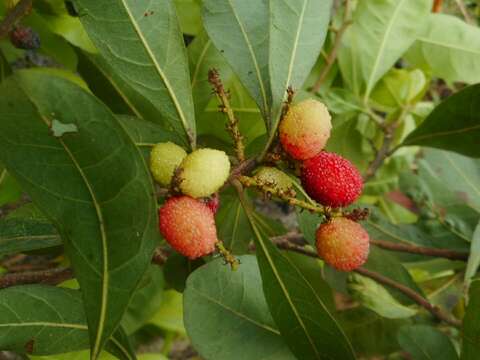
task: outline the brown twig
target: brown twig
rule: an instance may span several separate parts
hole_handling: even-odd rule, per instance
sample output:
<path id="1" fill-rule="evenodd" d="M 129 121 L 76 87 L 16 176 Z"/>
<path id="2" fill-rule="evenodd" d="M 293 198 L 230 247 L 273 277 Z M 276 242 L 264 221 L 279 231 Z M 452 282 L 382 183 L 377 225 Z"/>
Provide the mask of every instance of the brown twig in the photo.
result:
<path id="1" fill-rule="evenodd" d="M 433 6 L 432 8 L 432 12 L 434 13 L 438 13 L 442 11 L 443 0 L 434 0 Z"/>
<path id="2" fill-rule="evenodd" d="M 21 18 L 25 16 L 31 11 L 32 5 L 33 0 L 22 0 L 16 4 L 8 13 L 0 25 L 0 39 L 7 36 L 12 29 L 15 25 Z"/>
<path id="3" fill-rule="evenodd" d="M 422 255 L 432 257 L 446 258 L 447 259 L 454 260 L 467 261 L 469 256 L 468 252 L 462 252 L 451 250 L 434 248 L 412 245 L 405 244 L 395 243 L 389 241 L 375 240 L 370 240 L 370 243 L 381 248 L 388 250 Z"/>
<path id="4" fill-rule="evenodd" d="M 456 3 L 466 22 L 471 25 L 475 25 L 475 22 L 471 17 L 463 1 L 464 0 L 455 0 Z"/>
<path id="5" fill-rule="evenodd" d="M 432 304 L 425 298 L 421 295 L 408 287 L 393 280 L 380 274 L 361 267 L 353 271 L 370 278 L 380 283 L 388 286 L 398 290 L 408 297 L 416 303 L 424 308 L 432 314 L 436 318 L 442 321 L 455 327 L 460 327 L 462 322 L 451 316 L 443 311 L 438 307 Z"/>
<path id="6" fill-rule="evenodd" d="M 361 267 L 353 271 L 370 278 L 382 284 L 398 290 L 431 313 L 434 317 L 451 325 L 457 327 L 461 326 L 461 322 L 459 320 L 452 317 L 448 314 L 444 312 L 438 307 L 432 304 L 425 298 L 421 295 L 408 287 L 380 274 Z M 296 244 L 291 243 L 288 238 L 282 237 L 276 237 L 271 240 L 280 248 L 288 251 L 292 251 L 314 258 L 319 257 L 315 251 Z"/>
<path id="7" fill-rule="evenodd" d="M 220 102 L 220 111 L 224 113 L 228 117 L 227 129 L 233 139 L 236 156 L 240 163 L 245 161 L 245 147 L 243 143 L 243 137 L 239 129 L 239 122 L 235 115 L 230 103 L 229 97 L 230 97 L 228 93 L 225 89 L 221 80 L 219 73 L 216 69 L 211 69 L 208 74 L 208 79 L 213 88 L 213 90 Z"/>
<path id="8" fill-rule="evenodd" d="M 38 283 L 55 285 L 59 283 L 69 279 L 73 277 L 73 273 L 72 269 L 68 268 L 55 268 L 48 270 L 6 274 L 0 278 L 0 289 L 18 285 L 31 284 L 36 284 Z"/>
<path id="9" fill-rule="evenodd" d="M 393 133 L 393 129 L 389 128 L 385 130 L 383 144 L 377 152 L 373 161 L 369 165 L 365 173 L 364 178 L 364 182 L 371 180 L 375 175 L 378 170 L 383 164 L 386 159 L 391 153 L 390 149 L 394 138 Z"/>

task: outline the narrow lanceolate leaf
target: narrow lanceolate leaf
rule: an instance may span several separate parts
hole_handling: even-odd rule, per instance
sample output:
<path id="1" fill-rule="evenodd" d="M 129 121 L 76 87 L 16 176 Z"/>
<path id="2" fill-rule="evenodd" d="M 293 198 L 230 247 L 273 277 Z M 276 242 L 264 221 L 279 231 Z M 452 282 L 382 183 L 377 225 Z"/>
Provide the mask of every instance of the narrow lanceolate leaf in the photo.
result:
<path id="1" fill-rule="evenodd" d="M 469 302 L 463 322 L 463 337 L 461 356 L 461 360 L 476 360 L 480 351 L 480 279 L 475 279 L 471 284 L 469 294 Z"/>
<path id="2" fill-rule="evenodd" d="M 344 79 L 349 86 L 357 95 L 364 93 L 366 101 L 378 80 L 384 75 L 413 43 L 421 31 L 424 24 L 424 20 L 431 11 L 431 1 L 403 0 L 385 0 L 383 1 L 360 1 L 354 14 L 353 23 L 347 30 L 342 40 L 342 46 L 339 52 L 339 63 Z"/>
<path id="3" fill-rule="evenodd" d="M 407 61 L 413 65 L 421 67 L 426 66 L 427 69 L 431 71 L 432 75 L 452 82 L 457 81 L 464 82 L 470 84 L 480 82 L 480 29 L 476 26 L 469 25 L 461 19 L 453 15 L 437 14 L 430 14 L 426 19 L 426 25 L 425 30 L 417 39 L 413 47 L 406 55 Z"/>
<path id="4" fill-rule="evenodd" d="M 46 221 L 34 219 L 14 219 L 0 220 L 0 257 L 10 254 L 48 248 L 61 245 L 62 242 L 60 237 L 52 224 Z"/>
<path id="5" fill-rule="evenodd" d="M 480 85 L 473 85 L 462 90 L 448 98 L 443 102 L 426 118 L 422 124 L 405 139 L 403 145 L 418 145 L 444 149 L 456 152 L 473 157 L 480 157 L 480 148 L 479 144 L 480 134 Z"/>
<path id="6" fill-rule="evenodd" d="M 0 157 L 10 173 L 16 178 L 35 203 L 55 225 L 64 242 L 83 293 L 92 350 L 92 358 L 96 359 L 106 341 L 116 329 L 129 302 L 150 261 L 157 235 L 153 186 L 140 152 L 113 114 L 92 95 L 70 81 L 35 71 L 23 71 L 4 83 L 0 90 Z M 53 120 L 74 126 L 76 130 L 55 137 L 51 128 Z"/>
<path id="7" fill-rule="evenodd" d="M 174 5 L 172 0 L 117 0 L 109 1 L 107 5 L 104 1 L 91 0 L 76 0 L 81 20 L 87 32 L 97 48 L 114 70 L 121 74 L 124 80 L 154 105 L 169 123 L 172 128 L 194 147 L 195 143 L 195 123 L 189 73 L 185 48 L 179 27 Z"/>
<path id="8" fill-rule="evenodd" d="M 29 285 L 9 288 L 0 291 L 0 349 L 5 350 L 11 350 L 19 353 L 33 355 L 48 355 L 87 349 L 89 345 L 88 331 L 80 292 L 75 290 L 39 285 Z M 118 330 L 107 344 L 106 349 L 121 359 L 135 359 L 134 355 L 130 346 L 124 335 L 122 330 Z"/>
<path id="9" fill-rule="evenodd" d="M 287 258 L 278 251 L 268 238 L 264 236 L 256 222 L 249 204 L 242 200 L 242 204 L 247 214 L 254 236 L 259 267 L 262 278 L 264 293 L 273 318 L 287 344 L 298 359 L 334 359 L 351 360 L 356 359 L 349 341 L 318 295 L 295 265 Z"/>
<path id="10" fill-rule="evenodd" d="M 267 0 L 204 0 L 203 5 L 203 13 L 204 25 L 215 47 L 222 53 L 245 87 L 256 102 L 263 114 L 267 114 L 270 101 L 270 88 L 268 70 L 268 56 L 269 24 Z"/>
<path id="11" fill-rule="evenodd" d="M 277 0 L 269 2 L 270 22 L 269 69 L 272 95 L 272 104 L 271 121 L 269 125 L 270 138 L 273 139 L 287 93 L 287 88 L 291 86 L 295 90 L 299 90 L 303 84 L 315 63 L 319 55 L 325 39 L 330 18 L 331 0 Z"/>
<path id="12" fill-rule="evenodd" d="M 476 274 L 480 266 L 480 222 L 475 229 L 471 243 L 470 253 L 465 274 L 465 281 L 464 279 L 465 287 L 465 291 L 468 292 L 472 279 Z"/>
<path id="13" fill-rule="evenodd" d="M 209 263 L 196 270 L 188 279 L 184 295 L 184 320 L 186 329 L 194 347 L 205 359 L 254 360 L 267 359 L 290 360 L 296 359 L 285 344 L 270 314 L 262 289 L 261 278 L 257 262 L 254 256 L 248 255 L 239 257 L 241 264 L 237 271 L 233 271 L 219 259 Z"/>
<path id="14" fill-rule="evenodd" d="M 412 325 L 408 326 L 403 326 L 399 331 L 397 337 L 399 343 L 403 350 L 410 355 L 411 360 L 457 360 L 458 358 L 455 348 L 448 336 L 433 327 L 425 325 Z"/>

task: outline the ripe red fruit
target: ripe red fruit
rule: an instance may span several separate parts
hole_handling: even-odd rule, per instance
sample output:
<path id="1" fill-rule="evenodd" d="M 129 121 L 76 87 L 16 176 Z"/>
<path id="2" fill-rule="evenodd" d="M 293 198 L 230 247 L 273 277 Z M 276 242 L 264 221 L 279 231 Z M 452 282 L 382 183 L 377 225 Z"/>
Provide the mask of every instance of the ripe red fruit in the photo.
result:
<path id="1" fill-rule="evenodd" d="M 210 198 L 208 198 L 204 201 L 207 206 L 213 213 L 214 214 L 216 214 L 220 206 L 220 197 L 218 193 L 214 193 Z"/>
<path id="2" fill-rule="evenodd" d="M 215 249 L 215 245 L 218 241 L 214 217 L 213 213 L 207 205 L 200 201 L 188 196 L 179 196 L 168 199 L 159 211 L 159 226 L 160 232 L 169 244 L 177 251 L 183 255 L 191 259 L 195 259 L 212 253 Z"/>
<path id="3" fill-rule="evenodd" d="M 328 264 L 334 268 L 341 271 L 351 271 L 359 267 L 365 263 L 368 257 L 369 249 L 369 236 L 365 229 L 360 224 L 345 218 L 335 218 L 327 223 L 321 224 L 316 233 L 316 245 L 319 256 Z"/>
<path id="4" fill-rule="evenodd" d="M 34 50 L 40 48 L 40 39 L 38 34 L 32 28 L 28 27 L 21 26 L 17 26 L 9 33 L 10 41 L 16 48 L 28 50 Z"/>
<path id="5" fill-rule="evenodd" d="M 346 206 L 352 203 L 360 196 L 363 186 L 363 181 L 359 172 L 351 162 L 335 153 L 321 152 L 316 156 L 303 162 L 301 178 L 303 187 L 310 196 L 324 206 L 329 206 L 333 208 L 342 207 Z"/>

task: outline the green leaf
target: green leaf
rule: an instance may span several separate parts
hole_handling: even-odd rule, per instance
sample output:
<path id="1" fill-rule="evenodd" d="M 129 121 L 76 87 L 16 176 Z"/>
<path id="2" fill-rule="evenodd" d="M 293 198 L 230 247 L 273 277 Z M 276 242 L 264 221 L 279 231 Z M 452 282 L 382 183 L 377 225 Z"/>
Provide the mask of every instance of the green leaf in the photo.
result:
<path id="1" fill-rule="evenodd" d="M 399 319 L 411 317 L 415 315 L 417 311 L 401 304 L 382 286 L 372 279 L 355 274 L 352 274 L 348 289 L 352 292 L 353 298 L 359 301 L 364 306 L 374 311 L 381 316 L 392 319 Z"/>
<path id="2" fill-rule="evenodd" d="M 268 112 L 270 102 L 270 86 L 268 69 L 269 13 L 267 0 L 203 0 L 203 14 L 204 26 L 215 46 L 224 56 L 243 84 L 249 92 L 265 116 Z"/>
<path id="3" fill-rule="evenodd" d="M 269 65 L 270 83 L 272 94 L 272 109 L 269 127 L 270 138 L 269 143 L 273 140 L 287 94 L 287 89 L 290 85 L 294 90 L 299 90 L 302 86 L 316 62 L 324 43 L 330 19 L 330 10 L 332 6 L 332 0 L 317 1 L 313 0 L 278 0 L 269 2 L 270 23 Z"/>
<path id="4" fill-rule="evenodd" d="M 271 316 L 262 290 L 260 274 L 255 256 L 246 255 L 239 257 L 241 263 L 237 271 L 233 271 L 219 259 L 199 268 L 189 277 L 184 295 L 185 327 L 194 347 L 205 359 L 247 359 L 295 359 L 284 342 Z"/>
<path id="5" fill-rule="evenodd" d="M 414 281 L 409 273 L 401 263 L 396 258 L 396 257 L 387 251 L 371 246 L 367 262 L 363 265 L 367 269 L 382 274 L 382 275 L 410 288 L 423 296 L 423 292 Z M 412 300 L 401 292 L 392 288 L 386 288 L 392 296 L 403 304 L 409 305 L 414 304 Z"/>
<path id="6" fill-rule="evenodd" d="M 11 176 L 5 168 L 0 164 L 0 207 L 8 203 L 16 201 L 22 196 L 22 191 L 18 184 Z"/>
<path id="7" fill-rule="evenodd" d="M 339 51 L 339 63 L 344 80 L 357 95 L 364 94 L 364 100 L 368 100 L 371 92 L 378 81 L 395 63 L 413 43 L 422 30 L 423 20 L 431 12 L 431 1 L 403 0 L 385 0 L 383 1 L 360 1 L 355 11 L 352 24 L 346 31 L 342 40 L 342 45 Z"/>
<path id="8" fill-rule="evenodd" d="M 126 333 L 127 334 L 132 334 L 146 324 L 159 308 L 162 298 L 163 290 L 165 283 L 162 269 L 155 265 L 151 265 L 149 270 L 145 274 L 143 281 L 145 283 L 135 293 L 127 309 L 124 317 L 122 321 L 122 326 Z"/>
<path id="9" fill-rule="evenodd" d="M 201 7 L 199 0 L 175 0 L 175 3 L 179 20 L 181 31 L 185 34 L 196 36 L 202 30 Z"/>
<path id="10" fill-rule="evenodd" d="M 434 111 L 425 119 L 423 123 L 404 140 L 403 145 L 418 145 L 439 148 L 460 153 L 467 156 L 476 157 L 480 157 L 480 147 L 478 141 L 480 137 L 480 84 L 468 87 L 449 97 L 434 109 Z"/>
<path id="11" fill-rule="evenodd" d="M 153 2 L 146 0 L 119 0 L 111 1 L 106 7 L 104 3 L 95 0 L 77 0 L 81 20 L 89 36 L 109 64 L 116 72 L 121 74 L 125 81 L 154 105 L 178 134 L 182 136 L 186 145 L 187 141 L 195 148 L 195 125 L 194 112 L 185 46 L 179 27 L 174 4 L 171 0 L 161 0 Z"/>
<path id="12" fill-rule="evenodd" d="M 0 221 L 0 257 L 11 254 L 53 247 L 62 245 L 61 239 L 54 227 L 51 223 L 44 221 L 32 219 L 5 219 Z"/>
<path id="13" fill-rule="evenodd" d="M 222 205 L 217 213 L 216 218 L 218 237 L 224 242 L 226 247 L 235 254 L 243 254 L 247 252 L 249 243 L 252 241 L 253 235 L 248 224 L 248 219 L 240 202 L 236 196 L 230 196 L 222 196 L 221 201 Z"/>
<path id="14" fill-rule="evenodd" d="M 464 279 L 465 285 L 465 289 L 467 293 L 472 279 L 476 274 L 480 266 L 480 222 L 476 228 L 471 242 L 470 253 L 468 261 Z"/>
<path id="15" fill-rule="evenodd" d="M 212 86 L 208 80 L 208 72 L 212 69 L 216 69 L 219 73 L 223 83 L 226 87 L 233 74 L 231 69 L 220 52 L 214 45 L 207 33 L 204 31 L 197 36 L 188 47 L 192 92 L 197 116 L 203 112 L 214 95 L 212 91 Z M 231 95 L 236 97 L 236 92 Z"/>
<path id="16" fill-rule="evenodd" d="M 241 198 L 252 229 L 255 235 L 255 241 L 258 261 L 266 300 L 273 318 L 287 344 L 296 357 L 302 359 L 321 359 L 325 358 L 354 359 L 354 354 L 350 344 L 344 333 L 314 290 L 302 274 L 289 259 L 281 254 L 268 238 L 263 235 L 253 216 L 252 210 L 246 202 Z"/>
<path id="17" fill-rule="evenodd" d="M 150 319 L 150 323 L 163 329 L 168 331 L 172 331 L 181 335 L 185 335 L 185 331 L 183 317 L 183 308 L 182 301 L 183 299 L 182 294 L 177 292 L 173 290 L 164 291 L 162 302 L 160 307 L 154 316 Z"/>
<path id="18" fill-rule="evenodd" d="M 8 288 L 0 291 L 0 336 L 0 349 L 36 355 L 48 355 L 85 349 L 89 347 L 88 331 L 80 291 L 40 285 L 27 285 Z M 134 359 L 135 357 L 129 344 L 123 334 L 123 330 L 118 330 L 107 346 L 107 350 L 122 359 Z"/>
<path id="19" fill-rule="evenodd" d="M 477 360 L 480 349 L 480 279 L 474 279 L 471 284 L 469 294 L 469 302 L 466 313 L 463 320 L 463 339 L 461 355 L 461 360 Z"/>
<path id="20" fill-rule="evenodd" d="M 424 325 L 403 326 L 399 331 L 397 337 L 400 346 L 411 356 L 412 360 L 455 360 L 459 358 L 452 343 L 448 336 L 432 327 Z"/>
<path id="21" fill-rule="evenodd" d="M 471 84 L 480 82 L 480 28 L 467 24 L 456 16 L 443 14 L 431 14 L 426 17 L 426 22 L 425 31 L 419 35 L 415 43 L 406 55 L 406 58 L 409 63 L 426 68 L 432 75 L 452 82 L 456 81 Z"/>
<path id="22" fill-rule="evenodd" d="M 158 238 L 156 208 L 154 192 L 146 166 L 138 150 L 117 119 L 106 107 L 90 94 L 70 81 L 34 71 L 23 71 L 2 85 L 0 89 L 0 158 L 9 171 L 19 182 L 35 203 L 55 225 L 62 238 L 83 292 L 87 318 L 89 326 L 93 360 L 97 357 L 104 344 L 117 327 L 136 288 L 150 262 L 155 242 Z M 52 136 L 48 126 L 54 118 L 77 125 L 78 132 L 66 134 L 59 138 Z"/>

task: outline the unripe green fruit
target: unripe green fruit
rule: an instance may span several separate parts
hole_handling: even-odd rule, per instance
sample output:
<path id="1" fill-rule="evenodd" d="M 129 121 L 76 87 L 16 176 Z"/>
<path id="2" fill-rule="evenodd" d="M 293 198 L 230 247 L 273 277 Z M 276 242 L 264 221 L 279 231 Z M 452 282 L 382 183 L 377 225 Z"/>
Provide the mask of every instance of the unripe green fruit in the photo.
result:
<path id="1" fill-rule="evenodd" d="M 254 175 L 254 179 L 261 183 L 268 184 L 272 184 L 272 186 L 279 190 L 283 192 L 287 192 L 293 190 L 293 183 L 289 176 L 283 172 L 276 168 L 272 167 L 261 167 L 258 172 Z"/>
<path id="2" fill-rule="evenodd" d="M 229 176 L 230 170 L 230 163 L 228 157 L 225 152 L 213 149 L 205 148 L 194 151 L 185 158 L 181 164 L 180 183 L 180 190 L 185 194 L 196 198 L 209 196 L 216 192 L 225 183 Z"/>
<path id="3" fill-rule="evenodd" d="M 170 183 L 176 168 L 180 165 L 182 161 L 187 155 L 186 151 L 179 146 L 171 142 L 164 143 L 160 143 L 154 146 L 150 155 L 150 169 L 155 180 L 163 186 L 168 186 Z"/>
<path id="4" fill-rule="evenodd" d="M 283 148 L 293 158 L 299 160 L 305 160 L 315 156 L 324 148 L 330 136 L 331 128 L 331 117 L 325 105 L 317 100 L 309 99 L 290 107 L 287 113 L 282 120 L 279 127 L 279 137 Z"/>

